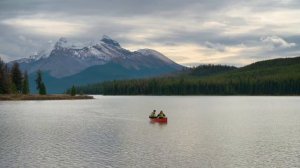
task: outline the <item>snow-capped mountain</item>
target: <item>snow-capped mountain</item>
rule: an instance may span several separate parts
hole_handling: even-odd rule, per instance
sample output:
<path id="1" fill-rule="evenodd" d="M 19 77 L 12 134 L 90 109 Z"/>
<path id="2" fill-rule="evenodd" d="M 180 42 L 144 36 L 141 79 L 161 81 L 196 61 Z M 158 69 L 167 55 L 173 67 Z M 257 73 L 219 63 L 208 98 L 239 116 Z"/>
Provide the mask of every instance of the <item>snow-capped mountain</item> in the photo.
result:
<path id="1" fill-rule="evenodd" d="M 99 65 L 103 65 L 110 62 L 116 62 L 128 68 L 132 68 L 139 69 L 145 66 L 148 67 L 164 66 L 162 65 L 170 66 L 176 69 L 180 69 L 181 66 L 172 61 L 160 53 L 156 51 L 147 49 L 140 50 L 133 52 L 122 48 L 118 42 L 112 39 L 107 36 L 103 36 L 102 40 L 86 43 L 71 43 L 65 38 L 60 38 L 55 44 L 53 48 L 50 52 L 46 50 L 38 53 L 28 58 L 21 59 L 15 61 L 20 64 L 22 69 L 32 73 L 39 69 L 43 71 L 49 72 L 53 77 L 60 78 L 70 76 L 80 72 L 85 69 L 92 66 Z"/>
<path id="2" fill-rule="evenodd" d="M 132 52 L 121 47 L 121 45 L 116 41 L 104 35 L 101 40 L 83 43 L 79 42 L 70 42 L 65 38 L 61 38 L 50 48 L 37 53 L 34 55 L 27 58 L 20 59 L 12 62 L 18 62 L 22 70 L 26 70 L 29 74 L 33 74 L 39 69 L 48 74 L 52 78 L 56 80 L 64 81 L 64 84 L 69 83 L 66 85 L 75 84 L 85 84 L 98 81 L 118 79 L 124 78 L 153 76 L 171 72 L 181 70 L 182 66 L 174 62 L 162 54 L 154 50 L 148 49 L 143 49 Z M 89 78 L 82 78 L 81 73 L 85 76 L 89 76 Z M 103 69 L 107 69 L 104 73 Z M 128 74 L 124 74 L 125 70 Z M 82 81 L 76 81 L 78 80 L 84 80 Z"/>

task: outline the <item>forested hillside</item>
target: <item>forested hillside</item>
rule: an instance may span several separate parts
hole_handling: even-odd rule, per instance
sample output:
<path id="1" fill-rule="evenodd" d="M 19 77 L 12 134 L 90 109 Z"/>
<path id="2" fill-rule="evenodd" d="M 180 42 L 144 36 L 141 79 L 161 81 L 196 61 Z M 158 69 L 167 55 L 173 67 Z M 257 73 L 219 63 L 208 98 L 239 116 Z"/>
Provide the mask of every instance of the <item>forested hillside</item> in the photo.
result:
<path id="1" fill-rule="evenodd" d="M 237 68 L 225 66 L 224 67 L 216 66 L 198 67 L 188 71 L 188 73 L 170 77 L 165 77 L 134 80 L 125 80 L 105 82 L 86 86 L 82 86 L 77 88 L 79 92 L 90 94 L 119 95 L 300 95 L 300 57 L 294 58 L 286 58 L 263 61 L 252 64 L 241 68 Z"/>

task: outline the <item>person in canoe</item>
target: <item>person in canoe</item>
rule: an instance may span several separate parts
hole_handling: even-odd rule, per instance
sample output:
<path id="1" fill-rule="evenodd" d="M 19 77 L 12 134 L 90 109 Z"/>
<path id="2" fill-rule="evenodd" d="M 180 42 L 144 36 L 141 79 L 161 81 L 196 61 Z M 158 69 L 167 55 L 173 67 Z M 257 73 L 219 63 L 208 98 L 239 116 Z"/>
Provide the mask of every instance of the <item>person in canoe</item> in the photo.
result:
<path id="1" fill-rule="evenodd" d="M 167 116 L 163 113 L 162 109 L 159 114 L 158 113 L 157 118 L 165 118 Z"/>
<path id="2" fill-rule="evenodd" d="M 152 110 L 154 111 L 150 114 L 149 118 L 157 118 L 156 113 L 155 115 L 156 111 L 157 110 Z"/>

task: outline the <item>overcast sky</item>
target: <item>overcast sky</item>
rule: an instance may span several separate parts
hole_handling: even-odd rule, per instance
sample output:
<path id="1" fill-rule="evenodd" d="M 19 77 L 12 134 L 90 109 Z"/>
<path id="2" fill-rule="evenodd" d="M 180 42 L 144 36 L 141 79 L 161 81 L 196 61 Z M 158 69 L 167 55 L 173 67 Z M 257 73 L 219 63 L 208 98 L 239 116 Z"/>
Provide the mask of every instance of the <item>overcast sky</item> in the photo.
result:
<path id="1" fill-rule="evenodd" d="M 282 57 L 298 56 L 300 51 L 300 0 L 294 0 L 209 0 L 0 0 L 0 57 L 6 61 L 27 57 L 40 50 L 54 43 L 61 37 L 65 37 L 69 39 L 83 41 L 100 39 L 105 34 L 120 42 L 123 47 L 132 51 L 143 48 L 149 48 L 157 50 L 177 62 L 183 64 L 203 64 L 207 63 L 236 65 L 240 66 L 260 60 Z"/>

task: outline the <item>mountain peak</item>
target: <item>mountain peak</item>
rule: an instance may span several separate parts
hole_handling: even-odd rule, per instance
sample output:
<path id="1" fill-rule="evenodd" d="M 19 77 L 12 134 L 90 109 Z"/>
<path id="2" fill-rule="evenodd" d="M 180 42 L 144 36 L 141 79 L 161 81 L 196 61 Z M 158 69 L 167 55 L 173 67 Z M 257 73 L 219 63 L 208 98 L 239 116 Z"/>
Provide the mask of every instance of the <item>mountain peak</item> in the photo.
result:
<path id="1" fill-rule="evenodd" d="M 119 43 L 116 41 L 112 39 L 108 36 L 107 35 L 103 35 L 102 39 L 100 40 L 106 44 L 118 47 L 121 47 Z"/>
<path id="2" fill-rule="evenodd" d="M 113 40 L 112 39 L 111 37 L 107 35 L 103 35 L 102 38 L 103 39 Z"/>
<path id="3" fill-rule="evenodd" d="M 67 42 L 67 38 L 63 37 L 59 38 L 58 42 L 62 42 L 66 43 Z"/>
<path id="4" fill-rule="evenodd" d="M 64 45 L 65 47 L 68 42 L 67 38 L 63 37 L 61 37 L 61 39 L 60 37 L 58 41 L 57 41 L 55 45 L 55 49 L 64 47 Z"/>

